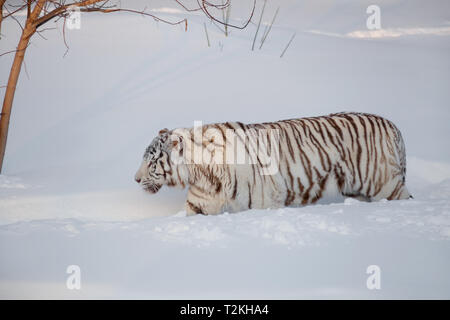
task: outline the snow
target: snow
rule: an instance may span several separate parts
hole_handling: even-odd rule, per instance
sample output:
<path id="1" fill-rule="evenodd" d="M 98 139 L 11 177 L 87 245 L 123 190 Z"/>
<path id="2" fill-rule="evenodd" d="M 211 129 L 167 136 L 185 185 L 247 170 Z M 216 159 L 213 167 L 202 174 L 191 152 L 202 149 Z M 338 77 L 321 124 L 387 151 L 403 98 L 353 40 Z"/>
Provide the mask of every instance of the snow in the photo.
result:
<path id="1" fill-rule="evenodd" d="M 188 31 L 133 15 L 82 15 L 82 29 L 66 31 L 70 49 L 66 57 L 60 29 L 46 33 L 47 41 L 36 35 L 26 55 L 28 77 L 22 72 L 14 103 L 4 171 L 0 178 L 0 298 L 214 298 L 233 299 L 364 298 L 450 298 L 450 150 L 448 146 L 450 111 L 450 73 L 448 32 L 448 2 L 435 0 L 425 11 L 419 1 L 380 1 L 383 31 L 372 38 L 365 28 L 366 8 L 371 2 L 353 1 L 324 5 L 281 0 L 269 2 L 263 22 L 268 24 L 278 4 L 282 9 L 262 50 L 250 51 L 255 25 L 243 31 L 232 30 L 228 38 L 207 22 L 212 47 L 207 47 L 203 26 L 204 18 L 199 13 L 185 14 L 177 6 L 169 7 L 167 1 L 155 2 L 151 11 L 173 21 L 188 16 Z M 408 154 L 407 185 L 415 199 L 404 201 L 364 203 L 354 199 L 327 199 L 314 206 L 268 210 L 252 210 L 234 214 L 186 217 L 183 208 L 185 190 L 164 188 L 150 197 L 132 180 L 146 146 L 160 129 L 193 125 L 194 120 L 209 122 L 232 120 L 256 122 L 323 114 L 345 110 L 377 113 L 391 119 L 402 130 Z M 13 49 L 19 28 L 7 19 L 2 27 L 1 51 Z M 378 265 L 381 270 L 381 290 L 370 290 L 366 288 L 367 266 Z M 78 265 L 81 269 L 81 290 L 67 290 L 67 266 Z M 241 1 L 230 11 L 234 23 L 242 23 L 249 8 Z M 0 58 L 0 83 L 5 83 L 12 56 Z M 296 37 L 282 59 L 278 57 L 295 31 Z M 388 31 L 404 32 L 393 37 Z M 135 1 L 138 10 L 143 2 Z"/>

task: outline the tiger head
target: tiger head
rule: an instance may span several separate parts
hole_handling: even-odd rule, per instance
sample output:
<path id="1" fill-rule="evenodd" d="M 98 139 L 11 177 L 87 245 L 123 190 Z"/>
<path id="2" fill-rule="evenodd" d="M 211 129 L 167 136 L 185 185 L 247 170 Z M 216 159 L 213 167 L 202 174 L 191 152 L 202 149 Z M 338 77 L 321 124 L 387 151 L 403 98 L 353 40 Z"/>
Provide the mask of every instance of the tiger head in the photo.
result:
<path id="1" fill-rule="evenodd" d="M 171 139 L 171 132 L 167 129 L 162 129 L 157 136 L 153 140 L 147 148 L 144 154 L 142 163 L 135 176 L 136 182 L 142 185 L 145 190 L 151 193 L 156 193 L 165 184 L 172 185 L 176 184 L 173 174 L 171 159 L 170 160 L 171 154 L 178 141 Z"/>

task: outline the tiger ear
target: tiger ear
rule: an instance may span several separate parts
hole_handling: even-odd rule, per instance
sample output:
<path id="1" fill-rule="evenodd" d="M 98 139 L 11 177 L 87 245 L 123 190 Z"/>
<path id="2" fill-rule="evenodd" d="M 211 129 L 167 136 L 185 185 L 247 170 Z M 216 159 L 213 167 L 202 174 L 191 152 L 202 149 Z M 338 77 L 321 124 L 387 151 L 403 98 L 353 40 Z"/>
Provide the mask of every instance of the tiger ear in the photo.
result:
<path id="1" fill-rule="evenodd" d="M 175 150 L 181 150 L 182 148 L 182 142 L 183 140 L 181 136 L 172 135 L 171 138 L 172 148 Z"/>
<path id="2" fill-rule="evenodd" d="M 165 134 L 166 133 L 170 131 L 166 128 L 163 129 L 161 129 L 158 134 L 161 135 Z"/>

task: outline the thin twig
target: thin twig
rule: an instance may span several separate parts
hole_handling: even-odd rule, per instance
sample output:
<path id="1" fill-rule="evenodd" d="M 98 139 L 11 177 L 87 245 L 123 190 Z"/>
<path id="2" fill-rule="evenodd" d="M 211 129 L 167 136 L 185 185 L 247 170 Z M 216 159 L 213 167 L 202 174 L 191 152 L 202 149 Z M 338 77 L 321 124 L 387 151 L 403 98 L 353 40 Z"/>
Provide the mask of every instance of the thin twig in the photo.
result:
<path id="1" fill-rule="evenodd" d="M 226 36 L 228 36 L 230 34 L 228 30 L 229 21 L 230 17 L 231 7 L 231 2 L 227 8 L 226 13 L 226 19 L 225 21 L 226 25 L 225 23 Z"/>
<path id="2" fill-rule="evenodd" d="M 226 12 L 223 8 L 221 11 L 222 11 L 222 16 L 224 24 L 224 33 L 226 37 L 227 37 L 229 33 L 228 31 L 228 27 L 230 14 L 231 6 L 231 1 L 226 7 Z M 225 9 L 226 2 L 225 4 L 223 0 L 222 0 L 222 5 Z"/>
<path id="3" fill-rule="evenodd" d="M 225 33 L 225 30 L 215 21 L 211 19 L 210 18 L 210 23 L 215 26 L 218 30 L 220 30 L 221 33 Z"/>
<path id="4" fill-rule="evenodd" d="M 177 2 L 185 11 L 190 12 L 198 11 L 202 10 L 201 6 L 191 9 L 187 8 L 181 1 L 177 0 L 174 1 Z"/>
<path id="5" fill-rule="evenodd" d="M 41 30 L 36 30 L 36 32 L 39 36 L 45 40 L 49 40 L 45 37 L 44 37 L 42 33 L 48 30 L 57 29 L 55 28 L 45 28 Z"/>
<path id="6" fill-rule="evenodd" d="M 223 21 L 225 24 L 224 33 L 226 37 L 227 35 L 227 29 L 226 22 L 225 13 L 223 9 L 222 12 L 222 17 Z M 221 1 L 223 6 L 224 3 L 223 0 Z"/>
<path id="7" fill-rule="evenodd" d="M 66 41 L 65 29 L 66 25 L 66 18 L 68 17 L 64 16 L 63 26 L 62 30 L 63 36 L 63 40 L 66 47 L 66 50 L 63 56 L 64 59 L 67 54 L 69 50 L 69 47 Z"/>
<path id="8" fill-rule="evenodd" d="M 23 49 L 17 49 L 5 52 L 0 54 L 0 57 L 11 53 L 15 53 L 19 51 L 25 51 L 27 48 L 31 43 L 28 43 L 27 47 Z"/>
<path id="9" fill-rule="evenodd" d="M 261 43 L 259 49 L 261 49 L 267 37 L 271 30 L 273 24 L 276 18 L 279 11 L 279 6 L 276 11 L 269 27 L 268 28 L 267 32 L 265 32 L 261 41 Z"/>
<path id="10" fill-rule="evenodd" d="M 253 52 L 255 44 L 260 27 L 262 20 L 262 19 L 264 12 L 267 1 L 268 0 L 264 0 L 264 4 L 262 9 L 260 17 L 255 34 L 252 45 L 252 49 L 251 49 Z"/>
<path id="11" fill-rule="evenodd" d="M 269 27 L 269 25 L 265 25 L 263 33 L 263 37 L 261 37 L 260 43 L 262 43 L 264 39 L 264 35 L 265 35 Z"/>
<path id="12" fill-rule="evenodd" d="M 210 42 L 207 29 L 206 24 L 204 21 L 204 26 L 207 42 L 209 48 L 210 46 Z"/>
<path id="13" fill-rule="evenodd" d="M 12 13 L 12 12 L 9 11 L 5 5 L 5 10 L 9 13 L 4 17 L 9 17 L 9 16 L 18 24 L 22 31 L 23 33 L 24 29 L 22 25 L 18 20 Z"/>
<path id="14" fill-rule="evenodd" d="M 204 13 L 206 15 L 211 19 L 220 24 L 225 25 L 225 23 L 219 20 L 213 16 L 211 14 L 208 10 L 207 7 L 212 7 L 218 9 L 220 5 L 214 5 L 205 0 L 196 0 L 200 7 L 201 6 L 202 10 Z M 256 6 L 256 0 L 254 0 L 253 5 L 252 11 L 249 17 L 245 23 L 241 26 L 239 26 L 231 24 L 227 24 L 228 27 L 230 27 L 238 29 L 245 29 L 247 26 L 251 21 L 252 17 L 253 17 Z"/>
<path id="15" fill-rule="evenodd" d="M 286 51 L 289 47 L 291 43 L 296 35 L 296 33 L 294 33 L 287 45 L 280 56 L 281 59 L 284 55 Z"/>
<path id="16" fill-rule="evenodd" d="M 24 58 L 23 62 L 25 73 L 27 77 L 28 80 L 30 80 L 30 77 L 28 72 L 27 65 L 25 60 Z"/>
<path id="17" fill-rule="evenodd" d="M 57 28 L 55 27 L 50 27 L 41 29 L 40 30 L 36 32 L 42 32 L 40 33 L 50 30 L 57 30 Z"/>
<path id="18" fill-rule="evenodd" d="M 25 4 L 13 11 L 9 12 L 9 10 L 5 7 L 5 11 L 6 9 L 8 12 L 8 14 L 4 16 L 3 15 L 3 19 L 5 19 L 14 14 L 20 11 L 26 7 L 27 5 Z"/>
<path id="19" fill-rule="evenodd" d="M 70 4 L 63 4 L 50 12 L 40 17 L 35 21 L 36 27 L 40 26 L 57 16 L 66 15 L 68 10 L 71 8 L 76 7 L 80 8 L 80 12 L 100 12 L 105 13 L 120 12 L 124 12 L 140 14 L 144 16 L 148 16 L 158 21 L 161 21 L 171 25 L 175 25 L 183 23 L 185 24 L 185 29 L 187 29 L 187 19 L 183 19 L 175 22 L 169 21 L 158 17 L 152 14 L 141 11 L 129 9 L 115 8 L 111 7 L 105 8 L 101 5 L 93 6 L 100 2 L 100 0 L 85 0 L 78 2 L 74 2 Z"/>

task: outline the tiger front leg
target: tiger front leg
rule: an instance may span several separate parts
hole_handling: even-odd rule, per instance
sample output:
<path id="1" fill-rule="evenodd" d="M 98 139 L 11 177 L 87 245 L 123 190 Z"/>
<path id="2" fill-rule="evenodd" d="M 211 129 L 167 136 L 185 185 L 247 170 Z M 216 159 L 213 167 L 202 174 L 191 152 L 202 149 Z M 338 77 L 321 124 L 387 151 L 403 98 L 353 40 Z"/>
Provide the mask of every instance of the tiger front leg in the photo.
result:
<path id="1" fill-rule="evenodd" d="M 185 206 L 185 208 L 187 216 L 192 216 L 198 214 L 204 214 L 201 208 L 198 204 L 195 204 L 188 200 L 187 199 Z"/>
<path id="2" fill-rule="evenodd" d="M 197 214 L 210 215 L 218 214 L 222 212 L 225 201 L 221 198 L 219 194 L 214 195 L 208 194 L 210 193 L 201 192 L 198 188 L 191 186 L 188 191 L 188 193 L 185 208 L 186 206 L 186 212 L 188 216 Z"/>

